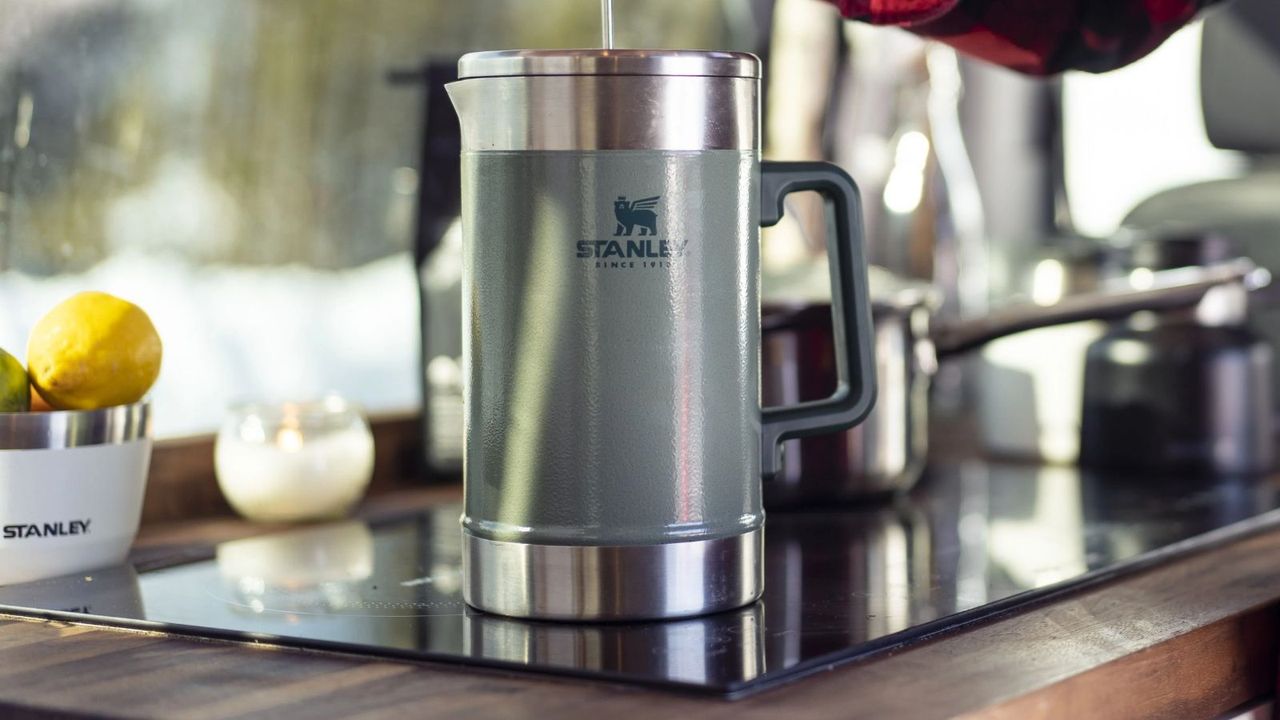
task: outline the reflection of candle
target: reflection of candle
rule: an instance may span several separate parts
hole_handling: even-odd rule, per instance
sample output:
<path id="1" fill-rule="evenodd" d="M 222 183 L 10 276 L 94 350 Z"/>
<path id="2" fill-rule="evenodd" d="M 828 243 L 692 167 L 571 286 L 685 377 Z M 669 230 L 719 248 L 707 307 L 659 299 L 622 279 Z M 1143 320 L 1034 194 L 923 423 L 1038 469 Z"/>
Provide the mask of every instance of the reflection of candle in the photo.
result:
<path id="1" fill-rule="evenodd" d="M 331 413 L 322 406 L 285 405 L 278 418 L 267 417 L 274 411 L 248 409 L 233 417 L 219 434 L 215 452 L 215 463 L 220 487 L 230 504 L 244 517 L 267 521 L 288 521 L 342 516 L 360 499 L 372 475 L 374 452 L 372 435 L 361 417 L 347 407 Z"/>
<path id="2" fill-rule="evenodd" d="M 271 589 L 299 590 L 318 587 L 326 583 L 357 582 L 368 578 L 373 574 L 374 544 L 372 533 L 362 521 L 346 521 L 341 523 L 321 525 L 289 532 L 225 542 L 218 546 L 216 556 L 218 568 L 222 577 L 244 592 L 261 595 Z"/>

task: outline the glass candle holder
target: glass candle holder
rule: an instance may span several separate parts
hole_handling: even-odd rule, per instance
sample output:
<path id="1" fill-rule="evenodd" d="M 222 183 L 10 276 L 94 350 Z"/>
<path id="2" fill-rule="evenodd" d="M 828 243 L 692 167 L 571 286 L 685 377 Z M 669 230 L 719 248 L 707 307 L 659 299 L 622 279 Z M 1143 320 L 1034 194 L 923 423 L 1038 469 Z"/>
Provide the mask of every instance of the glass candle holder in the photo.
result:
<path id="1" fill-rule="evenodd" d="M 373 474 L 374 444 L 369 424 L 360 411 L 340 397 L 330 395 L 316 402 L 246 403 L 232 406 L 215 443 L 215 465 L 219 486 L 231 506 L 243 517 L 256 521 L 285 522 L 337 518 L 345 516 L 362 497 Z"/>

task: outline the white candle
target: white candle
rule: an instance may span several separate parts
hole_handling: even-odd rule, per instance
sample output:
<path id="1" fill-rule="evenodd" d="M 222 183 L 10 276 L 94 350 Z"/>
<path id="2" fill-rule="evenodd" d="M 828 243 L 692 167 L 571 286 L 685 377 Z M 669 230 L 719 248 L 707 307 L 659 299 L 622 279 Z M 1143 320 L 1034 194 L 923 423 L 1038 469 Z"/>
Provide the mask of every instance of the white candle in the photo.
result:
<path id="1" fill-rule="evenodd" d="M 373 438 L 366 423 L 351 409 L 330 399 L 322 404 L 297 405 L 288 403 L 277 409 L 246 408 L 237 412 L 219 434 L 215 449 L 215 465 L 220 488 L 234 509 L 247 518 L 263 521 L 289 521 L 341 517 L 361 498 L 371 478 L 374 458 Z M 326 407 L 339 408 L 335 411 L 346 415 L 322 415 Z"/>

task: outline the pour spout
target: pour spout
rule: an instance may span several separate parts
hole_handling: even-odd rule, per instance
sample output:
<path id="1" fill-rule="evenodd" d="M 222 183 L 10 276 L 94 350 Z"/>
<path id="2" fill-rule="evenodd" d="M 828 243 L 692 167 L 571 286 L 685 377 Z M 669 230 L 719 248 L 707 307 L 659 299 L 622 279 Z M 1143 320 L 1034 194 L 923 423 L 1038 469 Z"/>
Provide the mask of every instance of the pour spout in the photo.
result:
<path id="1" fill-rule="evenodd" d="M 461 80 L 445 84 L 445 88 L 458 118 L 464 147 L 467 145 L 467 139 L 470 134 L 469 130 L 475 121 L 474 114 L 477 110 L 475 81 L 467 80 Z"/>
<path id="2" fill-rule="evenodd" d="M 471 93 L 467 91 L 462 81 L 456 81 L 445 84 L 445 90 L 450 99 L 454 109 L 460 120 L 462 120 L 464 116 L 469 114 L 471 104 L 469 100 Z"/>

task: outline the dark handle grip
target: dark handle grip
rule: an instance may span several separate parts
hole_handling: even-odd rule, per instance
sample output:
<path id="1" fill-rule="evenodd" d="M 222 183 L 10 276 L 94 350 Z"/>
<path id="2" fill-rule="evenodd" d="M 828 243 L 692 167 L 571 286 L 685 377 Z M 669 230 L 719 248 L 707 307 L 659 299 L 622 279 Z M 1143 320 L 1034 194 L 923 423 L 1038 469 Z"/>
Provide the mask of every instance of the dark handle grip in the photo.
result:
<path id="1" fill-rule="evenodd" d="M 834 342 L 838 380 L 836 392 L 827 399 L 790 406 L 763 409 L 762 473 L 768 478 L 779 470 L 780 444 L 787 439 L 848 429 L 862 421 L 873 408 L 876 397 L 874 330 L 868 293 L 867 264 L 863 247 L 863 226 L 859 191 L 849 175 L 833 164 L 817 162 L 764 162 L 761 169 L 761 226 L 768 227 L 778 223 L 784 212 L 784 199 L 788 194 L 801 191 L 816 191 L 821 195 L 834 221 L 834 229 L 827 232 L 828 252 L 830 256 Z"/>

